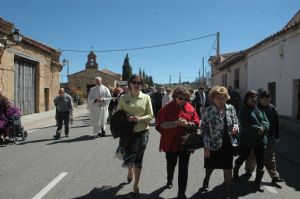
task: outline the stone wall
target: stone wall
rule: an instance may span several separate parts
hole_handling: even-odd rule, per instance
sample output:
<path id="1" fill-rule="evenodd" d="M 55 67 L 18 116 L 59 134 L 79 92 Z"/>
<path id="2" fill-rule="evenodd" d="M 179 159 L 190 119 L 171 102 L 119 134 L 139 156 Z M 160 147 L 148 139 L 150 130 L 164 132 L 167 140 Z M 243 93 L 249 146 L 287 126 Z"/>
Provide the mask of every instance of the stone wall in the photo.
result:
<path id="1" fill-rule="evenodd" d="M 35 76 L 36 80 L 35 90 L 36 94 L 35 99 L 35 106 L 36 112 L 41 112 L 45 111 L 45 100 L 49 100 L 49 105 L 48 110 L 54 109 L 53 99 L 57 94 L 59 87 L 59 78 L 62 67 L 58 62 L 60 56 L 60 52 L 52 48 L 24 36 L 23 35 L 23 40 L 17 45 L 13 45 L 6 48 L 0 47 L 2 51 L 0 58 L 1 59 L 0 66 L 0 87 L 3 91 L 3 94 L 9 98 L 10 100 L 14 101 L 14 79 L 15 69 L 14 64 L 16 59 L 21 59 L 27 61 L 34 62 L 36 66 Z M 44 88 L 49 88 L 49 94 L 48 99 L 45 99 Z M 2 30 L 4 29 L 0 29 L 1 34 L 8 34 Z M 0 22 L 4 21 L 1 18 Z M 0 23 L 4 26 L 6 24 Z"/>

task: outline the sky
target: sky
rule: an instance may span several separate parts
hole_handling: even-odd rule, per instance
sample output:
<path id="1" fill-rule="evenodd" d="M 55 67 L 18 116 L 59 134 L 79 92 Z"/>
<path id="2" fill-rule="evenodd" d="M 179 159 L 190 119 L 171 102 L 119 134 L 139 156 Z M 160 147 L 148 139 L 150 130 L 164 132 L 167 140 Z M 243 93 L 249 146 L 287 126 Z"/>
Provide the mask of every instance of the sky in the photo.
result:
<path id="1" fill-rule="evenodd" d="M 204 57 L 205 74 L 211 70 L 208 61 L 209 55 L 215 55 L 216 51 L 215 47 L 216 33 L 220 31 L 220 53 L 232 52 L 247 49 L 267 37 L 280 30 L 297 12 L 300 8 L 300 0 L 0 0 L 0 17 L 15 24 L 22 34 L 56 49 L 62 50 L 61 60 L 68 59 L 71 74 L 85 69 L 88 53 L 92 47 L 97 56 L 97 61 L 100 70 L 106 68 L 117 73 L 122 73 L 123 60 L 128 52 L 133 73 L 138 73 L 140 68 L 153 77 L 155 83 L 169 83 L 171 78 L 171 83 L 178 83 L 181 72 L 181 81 L 194 81 L 199 74 L 199 69 L 203 74 L 202 59 Z M 109 50 L 135 48 L 163 44 L 207 36 L 212 35 L 198 40 L 160 47 L 132 51 L 128 50 L 117 52 L 95 52 Z M 66 81 L 67 70 L 65 66 L 61 72 L 62 82 Z M 78 53 L 66 50 L 87 51 Z"/>

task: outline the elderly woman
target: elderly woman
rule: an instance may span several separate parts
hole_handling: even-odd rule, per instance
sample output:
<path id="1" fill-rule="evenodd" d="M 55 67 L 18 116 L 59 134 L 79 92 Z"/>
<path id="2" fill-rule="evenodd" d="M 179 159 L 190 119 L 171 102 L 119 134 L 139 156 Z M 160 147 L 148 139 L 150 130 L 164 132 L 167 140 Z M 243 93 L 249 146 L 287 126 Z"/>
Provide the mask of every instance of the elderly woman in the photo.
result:
<path id="1" fill-rule="evenodd" d="M 201 125 L 202 134 L 204 142 L 204 166 L 206 170 L 206 175 L 203 182 L 203 191 L 207 191 L 210 177 L 214 169 L 223 169 L 224 174 L 225 188 L 225 194 L 224 198 L 230 198 L 230 190 L 232 174 L 233 160 L 233 146 L 237 144 L 236 136 L 237 136 L 239 130 L 238 123 L 238 119 L 236 115 L 236 111 L 232 105 L 226 104 L 226 102 L 230 97 L 226 88 L 222 86 L 216 86 L 211 89 L 209 96 L 212 103 L 212 106 L 207 107 L 203 114 L 203 121 Z"/>
<path id="2" fill-rule="evenodd" d="M 172 96 L 173 100 L 164 107 L 161 110 L 158 116 L 156 128 L 161 134 L 160 149 L 166 153 L 167 167 L 167 188 L 172 188 L 172 184 L 174 173 L 175 167 L 179 158 L 178 183 L 178 199 L 185 199 L 186 197 L 185 193 L 186 191 L 188 176 L 188 168 L 191 151 L 181 150 L 181 146 L 184 141 L 184 136 L 188 132 L 196 132 L 199 125 L 199 119 L 197 114 L 193 106 L 188 102 L 190 99 L 190 94 L 186 89 L 182 87 L 177 87 L 173 92 Z"/>
<path id="3" fill-rule="evenodd" d="M 139 187 L 138 185 L 142 168 L 142 164 L 143 160 L 144 152 L 146 148 L 148 140 L 149 128 L 149 124 L 153 116 L 152 106 L 150 96 L 142 93 L 141 90 L 143 83 L 141 76 L 137 75 L 132 75 L 128 81 L 129 88 L 129 92 L 120 97 L 118 108 L 119 110 L 123 110 L 128 112 L 131 116 L 127 120 L 138 123 L 133 127 L 133 137 L 131 140 L 131 145 L 129 150 L 128 159 L 124 160 L 124 166 L 128 167 L 128 172 L 127 179 L 130 184 L 134 173 L 134 182 L 132 194 L 134 198 L 139 196 Z"/>
<path id="4" fill-rule="evenodd" d="M 256 172 L 255 185 L 256 190 L 260 192 L 264 191 L 261 185 L 262 178 L 264 174 L 264 169 L 263 171 L 264 163 L 263 164 L 264 157 L 264 153 L 267 143 L 267 133 L 269 130 L 269 122 L 264 112 L 260 111 L 257 105 L 257 92 L 253 90 L 249 90 L 245 95 L 244 100 L 244 106 L 241 110 L 239 117 L 241 126 L 240 143 L 241 150 L 240 155 L 235 161 L 235 165 L 233 171 L 233 176 L 236 180 L 239 176 L 238 173 L 240 168 L 243 163 L 248 157 L 252 149 L 254 152 L 257 164 Z"/>

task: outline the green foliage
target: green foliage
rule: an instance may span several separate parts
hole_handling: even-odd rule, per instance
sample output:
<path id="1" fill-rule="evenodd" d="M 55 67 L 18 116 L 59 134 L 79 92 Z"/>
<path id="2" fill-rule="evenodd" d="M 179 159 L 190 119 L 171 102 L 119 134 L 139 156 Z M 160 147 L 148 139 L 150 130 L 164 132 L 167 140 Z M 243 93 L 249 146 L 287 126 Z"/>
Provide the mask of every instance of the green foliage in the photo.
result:
<path id="1" fill-rule="evenodd" d="M 129 62 L 129 58 L 127 53 L 123 63 L 122 70 L 122 79 L 123 81 L 127 81 L 132 74 L 132 68 Z"/>

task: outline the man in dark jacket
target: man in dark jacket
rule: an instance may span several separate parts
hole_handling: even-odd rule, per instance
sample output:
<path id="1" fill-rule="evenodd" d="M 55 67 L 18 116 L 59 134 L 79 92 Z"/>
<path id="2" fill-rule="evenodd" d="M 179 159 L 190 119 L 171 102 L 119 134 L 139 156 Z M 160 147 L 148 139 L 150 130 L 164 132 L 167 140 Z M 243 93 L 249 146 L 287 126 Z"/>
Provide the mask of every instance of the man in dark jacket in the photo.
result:
<path id="1" fill-rule="evenodd" d="M 195 97 L 194 102 L 196 111 L 198 116 L 201 117 L 201 115 L 204 110 L 205 106 L 207 102 L 207 97 L 204 91 L 204 87 L 200 86 L 198 90 L 198 91 L 195 92 Z"/>
<path id="2" fill-rule="evenodd" d="M 152 96 L 153 111 L 155 118 L 156 119 L 160 110 L 162 107 L 162 99 L 164 95 L 163 91 L 162 93 L 163 87 L 158 87 L 158 89 Z"/>
<path id="3" fill-rule="evenodd" d="M 73 106 L 72 97 L 66 93 L 65 92 L 63 88 L 60 88 L 58 92 L 58 96 L 54 99 L 54 103 L 56 107 L 57 111 L 56 120 L 57 118 L 57 123 L 58 129 L 57 127 L 56 135 L 52 136 L 56 139 L 59 139 L 60 137 L 62 126 L 64 122 L 65 128 L 65 136 L 68 137 L 69 133 L 69 125 L 70 117 L 72 117 Z"/>

